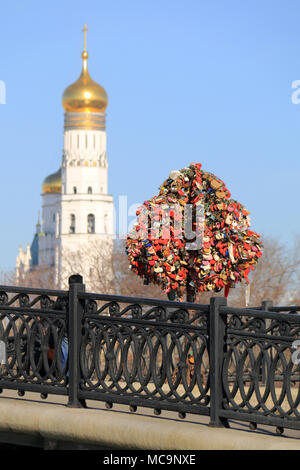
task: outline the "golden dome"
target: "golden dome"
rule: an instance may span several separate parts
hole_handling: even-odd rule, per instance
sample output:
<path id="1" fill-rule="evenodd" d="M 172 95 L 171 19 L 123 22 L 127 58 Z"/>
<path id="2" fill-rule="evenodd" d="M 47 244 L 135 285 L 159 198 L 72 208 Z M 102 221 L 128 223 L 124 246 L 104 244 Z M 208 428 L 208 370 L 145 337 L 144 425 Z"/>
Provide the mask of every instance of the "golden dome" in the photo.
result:
<path id="1" fill-rule="evenodd" d="M 61 193 L 62 187 L 61 170 L 60 168 L 57 172 L 52 174 L 45 178 L 45 179 L 42 186 L 42 194 L 49 193 L 57 194 Z"/>
<path id="2" fill-rule="evenodd" d="M 66 88 L 63 94 L 62 101 L 63 106 L 66 112 L 72 113 L 75 112 L 93 112 L 104 113 L 108 103 L 108 97 L 105 89 L 94 81 L 93 81 L 88 72 L 87 63 L 88 54 L 85 49 L 82 54 L 83 64 L 82 72 L 78 80 Z"/>

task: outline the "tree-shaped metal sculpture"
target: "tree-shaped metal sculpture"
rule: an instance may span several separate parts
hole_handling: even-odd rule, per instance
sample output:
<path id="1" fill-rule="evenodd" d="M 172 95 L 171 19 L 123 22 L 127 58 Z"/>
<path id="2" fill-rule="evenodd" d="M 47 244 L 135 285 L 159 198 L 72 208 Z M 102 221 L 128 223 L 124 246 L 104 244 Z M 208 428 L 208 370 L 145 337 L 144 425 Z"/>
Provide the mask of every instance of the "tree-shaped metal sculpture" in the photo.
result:
<path id="1" fill-rule="evenodd" d="M 144 279 L 145 283 L 159 284 L 164 292 L 168 293 L 170 299 L 175 296 L 181 299 L 186 293 L 188 300 L 193 300 L 196 292 L 219 292 L 225 287 L 225 296 L 228 296 L 229 288 L 244 280 L 249 283 L 248 276 L 262 254 L 261 249 L 260 236 L 249 229 L 250 225 L 249 213 L 242 204 L 232 198 L 224 182 L 211 173 L 203 171 L 200 163 L 193 163 L 179 171 L 173 171 L 160 187 L 158 195 L 144 202 L 137 212 L 137 222 L 127 237 L 127 253 L 131 270 Z"/>

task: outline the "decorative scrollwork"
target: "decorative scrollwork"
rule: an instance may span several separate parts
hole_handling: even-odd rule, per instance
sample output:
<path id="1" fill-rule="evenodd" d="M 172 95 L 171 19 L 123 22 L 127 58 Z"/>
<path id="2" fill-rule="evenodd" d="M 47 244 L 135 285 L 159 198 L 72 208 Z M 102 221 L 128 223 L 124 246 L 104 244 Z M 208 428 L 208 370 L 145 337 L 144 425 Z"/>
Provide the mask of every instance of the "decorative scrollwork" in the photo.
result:
<path id="1" fill-rule="evenodd" d="M 116 317 L 120 316 L 120 307 L 118 303 L 116 302 L 110 302 L 109 307 L 109 314 L 114 317 Z"/>
<path id="2" fill-rule="evenodd" d="M 2 291 L 0 293 L 0 306 L 7 306 L 11 307 L 31 309 L 34 311 L 34 307 L 44 311 L 50 310 L 54 310 L 62 312 L 66 312 L 68 308 L 68 296 L 64 295 L 59 295 L 52 299 L 49 295 L 45 294 L 32 296 L 26 293 L 19 293 L 10 297 L 10 299 L 6 292 Z"/>
<path id="3" fill-rule="evenodd" d="M 7 293 L 1 291 L 0 294 L 0 305 L 7 305 L 8 303 L 8 297 Z"/>
<path id="4" fill-rule="evenodd" d="M 162 322 L 165 322 L 167 319 L 167 312 L 165 308 L 160 306 L 156 306 L 145 312 L 143 316 L 143 319 L 154 320 Z"/>
<path id="5" fill-rule="evenodd" d="M 0 380 L 15 383 L 29 384 L 33 388 L 41 384 L 57 387 L 66 387 L 66 361 L 63 355 L 63 344 L 66 340 L 67 333 L 66 328 L 66 311 L 68 303 L 68 297 L 63 294 L 54 296 L 46 291 L 41 294 L 32 294 L 28 288 L 26 292 L 14 293 L 11 287 L 8 292 L 0 291 L 0 340 L 4 341 L 6 348 L 7 360 L 0 370 Z M 57 314 L 52 312 L 56 310 Z"/>
<path id="6" fill-rule="evenodd" d="M 200 405 L 205 406 L 209 403 L 209 393 L 207 337 L 191 326 L 186 329 L 176 330 L 176 327 L 156 327 L 152 322 L 138 325 L 119 322 L 112 322 L 109 317 L 97 320 L 94 316 L 91 320 L 86 315 L 80 355 L 81 373 L 84 379 L 80 387 L 88 399 L 88 393 L 101 392 L 113 397 L 120 395 L 124 397 L 138 396 L 147 404 L 147 400 L 156 400 L 162 403 L 180 403 L 191 409 Z M 151 317 L 157 315 L 161 319 L 161 313 L 157 309 L 151 309 Z"/>
<path id="7" fill-rule="evenodd" d="M 57 386 L 65 386 L 65 364 L 63 367 L 61 353 L 61 346 L 66 334 L 66 321 L 62 318 L 57 318 L 53 317 L 49 318 L 43 317 L 42 321 L 37 317 L 27 313 L 15 314 L 0 314 L 0 338 L 7 346 L 7 362 L 2 368 L 0 374 L 0 379 L 5 380 L 16 380 L 26 383 L 32 384 L 45 382 Z"/>
<path id="8" fill-rule="evenodd" d="M 56 310 L 64 312 L 66 312 L 68 311 L 69 303 L 69 298 L 66 296 L 58 296 L 56 300 L 56 301 L 51 304 L 53 309 Z"/>
<path id="9" fill-rule="evenodd" d="M 186 310 L 180 309 L 173 311 L 169 314 L 169 318 L 171 322 L 180 323 L 187 323 L 187 322 L 189 318 L 189 314 Z"/>
<path id="10" fill-rule="evenodd" d="M 237 315 L 232 315 L 229 319 L 228 323 L 228 327 L 234 329 L 241 329 L 243 325 L 243 322 L 241 318 Z"/>
<path id="11" fill-rule="evenodd" d="M 19 294 L 18 299 L 19 299 L 19 303 L 20 307 L 25 307 L 30 306 L 30 302 L 29 295 L 25 294 L 21 293 L 23 294 Z"/>
<path id="12" fill-rule="evenodd" d="M 263 416 L 271 425 L 274 419 L 282 418 L 286 425 L 289 420 L 295 424 L 300 418 L 299 406 L 300 402 L 299 386 L 300 382 L 300 365 L 293 363 L 293 351 L 292 346 L 293 340 L 299 338 L 300 330 L 299 322 L 293 323 L 284 319 L 284 315 L 280 318 L 253 317 L 245 316 L 241 315 L 232 315 L 227 327 L 227 351 L 225 352 L 222 371 L 224 392 L 223 408 L 235 413 L 237 420 L 241 414 L 250 413 L 255 422 L 255 416 Z"/>
<path id="13" fill-rule="evenodd" d="M 278 321 L 278 326 L 279 334 L 282 336 L 286 336 L 290 335 L 291 331 L 291 324 L 289 322 L 285 321 L 280 321 L 279 323 Z"/>
<path id="14" fill-rule="evenodd" d="M 88 299 L 87 303 L 86 301 L 86 305 L 85 309 L 86 313 L 90 314 L 97 313 L 97 302 L 91 299 Z"/>
<path id="15" fill-rule="evenodd" d="M 251 323 L 251 325 L 248 325 L 249 329 L 253 329 L 252 330 L 257 333 L 266 331 L 265 330 L 265 320 L 260 318 L 254 318 Z"/>
<path id="16" fill-rule="evenodd" d="M 131 306 L 132 316 L 133 319 L 141 319 L 142 317 L 142 307 L 139 305 L 137 304 L 135 304 Z"/>
<path id="17" fill-rule="evenodd" d="M 128 318 L 146 320 L 160 322 L 165 322 L 183 324 L 192 324 L 207 328 L 207 312 L 199 310 L 189 312 L 189 310 L 181 307 L 177 308 L 168 308 L 168 303 L 166 300 L 165 305 L 149 306 L 140 304 L 135 302 L 126 305 L 122 308 L 120 303 L 115 301 L 107 302 L 102 302 L 98 300 L 86 298 L 85 307 L 85 315 L 91 315 L 95 314 L 103 316 L 109 316 L 121 318 Z"/>

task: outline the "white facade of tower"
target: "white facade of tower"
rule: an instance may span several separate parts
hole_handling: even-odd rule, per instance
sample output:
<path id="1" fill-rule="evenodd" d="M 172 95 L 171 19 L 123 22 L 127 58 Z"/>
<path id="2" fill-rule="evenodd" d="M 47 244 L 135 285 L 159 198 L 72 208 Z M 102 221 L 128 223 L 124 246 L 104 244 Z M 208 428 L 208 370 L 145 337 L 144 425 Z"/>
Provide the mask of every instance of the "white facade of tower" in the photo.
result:
<path id="1" fill-rule="evenodd" d="M 56 285 L 60 288 L 67 288 L 69 275 L 78 273 L 83 276 L 87 289 L 92 289 L 97 283 L 97 278 L 101 269 L 101 262 L 109 262 L 113 248 L 114 228 L 114 209 L 112 196 L 108 194 L 108 164 L 106 154 L 106 129 L 79 129 L 66 126 L 64 133 L 64 146 L 61 170 L 61 194 L 44 193 L 42 211 L 42 232 L 39 238 L 39 265 L 54 267 Z M 65 113 L 65 123 L 69 124 L 69 114 Z"/>
<path id="2" fill-rule="evenodd" d="M 108 166 L 106 154 L 106 134 L 105 129 L 97 130 L 66 128 L 64 135 L 64 149 L 62 165 L 62 193 L 56 220 L 56 227 L 57 237 L 55 245 L 55 262 L 57 283 L 64 289 L 67 285 L 69 275 L 79 272 L 83 275 L 86 286 L 92 288 L 94 283 L 93 279 L 97 274 L 94 264 L 100 262 L 99 250 L 103 250 L 103 258 L 109 259 L 113 245 L 114 225 L 113 198 L 108 193 Z M 66 122 L 69 116 L 66 112 Z"/>

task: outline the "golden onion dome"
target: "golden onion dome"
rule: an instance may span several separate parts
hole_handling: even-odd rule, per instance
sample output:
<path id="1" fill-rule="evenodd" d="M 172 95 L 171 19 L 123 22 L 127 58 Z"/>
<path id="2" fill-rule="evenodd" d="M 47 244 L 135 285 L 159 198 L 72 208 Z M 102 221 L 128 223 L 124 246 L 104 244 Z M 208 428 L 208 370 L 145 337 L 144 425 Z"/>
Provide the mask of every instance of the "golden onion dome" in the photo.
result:
<path id="1" fill-rule="evenodd" d="M 82 53 L 83 63 L 82 72 L 78 80 L 66 88 L 63 94 L 62 100 L 62 104 L 66 112 L 93 112 L 104 113 L 108 104 L 108 97 L 104 88 L 94 81 L 93 81 L 88 72 L 87 65 L 88 54 L 86 50 Z"/>
<path id="2" fill-rule="evenodd" d="M 60 194 L 62 189 L 61 169 L 60 168 L 57 172 L 52 174 L 45 178 L 43 182 L 42 189 L 42 193 L 45 194 L 45 193 Z"/>

